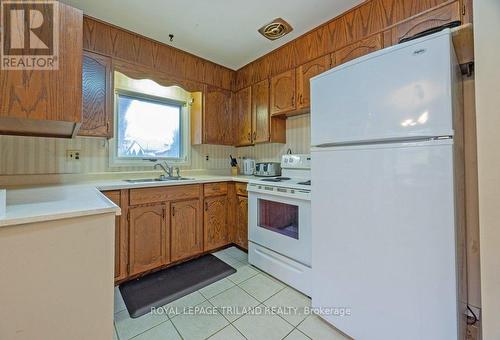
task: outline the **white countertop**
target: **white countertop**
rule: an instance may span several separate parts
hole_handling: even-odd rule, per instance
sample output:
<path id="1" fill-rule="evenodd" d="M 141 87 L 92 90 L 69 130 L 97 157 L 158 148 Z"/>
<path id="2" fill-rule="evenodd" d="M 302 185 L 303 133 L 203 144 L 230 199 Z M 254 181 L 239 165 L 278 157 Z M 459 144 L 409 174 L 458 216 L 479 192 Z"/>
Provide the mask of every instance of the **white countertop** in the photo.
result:
<path id="1" fill-rule="evenodd" d="M 120 179 L 99 180 L 82 183 L 66 184 L 14 189 L 7 189 L 7 198 L 6 215 L 0 218 L 0 227 L 4 227 L 39 222 L 55 220 L 107 213 L 121 214 L 120 208 L 103 195 L 100 191 L 153 187 L 195 184 L 229 181 L 248 182 L 256 178 L 252 176 L 218 176 L 202 175 L 190 180 L 130 183 Z"/>

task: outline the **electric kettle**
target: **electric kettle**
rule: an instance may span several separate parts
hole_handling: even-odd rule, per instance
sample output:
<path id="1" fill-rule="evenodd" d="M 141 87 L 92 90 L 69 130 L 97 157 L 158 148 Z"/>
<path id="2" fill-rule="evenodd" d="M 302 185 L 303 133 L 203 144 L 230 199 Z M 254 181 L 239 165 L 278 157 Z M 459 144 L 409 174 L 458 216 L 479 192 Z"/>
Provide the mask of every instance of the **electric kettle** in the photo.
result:
<path id="1" fill-rule="evenodd" d="M 241 169 L 241 173 L 244 175 L 253 175 L 255 170 L 255 160 L 251 159 L 243 159 Z"/>

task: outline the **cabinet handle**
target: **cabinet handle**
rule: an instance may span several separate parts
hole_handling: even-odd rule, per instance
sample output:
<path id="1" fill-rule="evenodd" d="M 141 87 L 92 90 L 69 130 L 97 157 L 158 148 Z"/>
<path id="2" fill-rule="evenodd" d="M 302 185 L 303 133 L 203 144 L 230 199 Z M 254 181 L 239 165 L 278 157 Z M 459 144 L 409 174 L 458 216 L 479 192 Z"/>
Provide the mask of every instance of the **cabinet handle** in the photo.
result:
<path id="1" fill-rule="evenodd" d="M 294 106 L 295 100 L 295 95 L 292 95 L 291 100 L 291 106 Z"/>
<path id="2" fill-rule="evenodd" d="M 251 141 L 251 134 L 249 131 L 247 138 L 248 136 L 248 140 Z"/>
<path id="3" fill-rule="evenodd" d="M 253 141 L 257 140 L 256 139 L 256 131 L 254 131 L 253 134 Z"/>
<path id="4" fill-rule="evenodd" d="M 300 104 L 303 104 L 303 96 L 301 93 L 299 97 Z"/>
<path id="5" fill-rule="evenodd" d="M 209 203 L 205 202 L 205 211 L 208 211 L 208 204 Z"/>
<path id="6" fill-rule="evenodd" d="M 172 216 L 175 216 L 175 206 L 172 206 Z"/>
<path id="7" fill-rule="evenodd" d="M 166 207 L 163 207 L 162 212 L 162 218 L 165 219 L 166 215 Z"/>

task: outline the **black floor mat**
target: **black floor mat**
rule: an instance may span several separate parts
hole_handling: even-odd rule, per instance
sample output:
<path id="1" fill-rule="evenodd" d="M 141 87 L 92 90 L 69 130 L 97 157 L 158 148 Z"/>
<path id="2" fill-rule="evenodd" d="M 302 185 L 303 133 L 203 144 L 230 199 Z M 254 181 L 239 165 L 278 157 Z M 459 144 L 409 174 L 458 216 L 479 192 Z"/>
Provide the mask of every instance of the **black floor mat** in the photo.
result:
<path id="1" fill-rule="evenodd" d="M 236 272 L 234 268 L 212 255 L 208 254 L 199 258 L 159 271 L 125 283 L 121 284 L 119 288 L 128 311 L 132 318 L 136 318 L 141 316 L 150 312 L 152 307 L 158 308 L 204 287 Z"/>

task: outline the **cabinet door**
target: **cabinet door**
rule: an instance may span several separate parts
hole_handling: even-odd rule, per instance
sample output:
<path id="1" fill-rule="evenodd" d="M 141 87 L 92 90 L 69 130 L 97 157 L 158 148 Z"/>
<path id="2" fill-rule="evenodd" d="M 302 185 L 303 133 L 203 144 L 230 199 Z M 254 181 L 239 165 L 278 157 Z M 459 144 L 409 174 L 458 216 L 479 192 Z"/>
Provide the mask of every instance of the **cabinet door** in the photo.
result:
<path id="1" fill-rule="evenodd" d="M 126 269 L 126 263 L 123 254 L 123 239 L 126 233 L 121 222 L 121 216 L 116 216 L 115 219 L 115 281 L 123 279 L 127 276 Z M 109 191 L 107 192 L 103 192 L 104 195 L 114 203 L 119 206 L 121 206 L 120 203 L 121 196 L 120 191 Z"/>
<path id="2" fill-rule="evenodd" d="M 203 133 L 204 137 L 204 144 L 233 145 L 233 139 L 232 130 L 227 128 L 232 123 L 231 104 L 232 96 L 231 91 L 229 91 L 212 86 L 207 86 L 204 101 Z"/>
<path id="3" fill-rule="evenodd" d="M 286 113 L 292 111 L 296 109 L 295 94 L 295 70 L 293 69 L 273 77 L 271 79 L 270 99 L 271 115 L 277 115 Z"/>
<path id="4" fill-rule="evenodd" d="M 234 182 L 230 182 L 232 183 L 228 183 L 227 197 L 228 201 L 227 220 L 228 238 L 228 242 L 232 243 L 236 243 L 237 216 L 237 202 L 236 187 Z"/>
<path id="5" fill-rule="evenodd" d="M 204 251 L 212 250 L 223 246 L 228 243 L 227 217 L 228 207 L 228 199 L 226 195 L 222 196 L 205 198 L 204 207 Z"/>
<path id="6" fill-rule="evenodd" d="M 351 60 L 362 56 L 376 51 L 383 48 L 383 41 L 382 34 L 377 34 L 372 36 L 345 47 L 335 52 L 335 62 L 337 66 Z"/>
<path id="7" fill-rule="evenodd" d="M 461 20 L 461 9 L 460 2 L 457 1 L 428 12 L 426 12 L 411 19 L 403 22 L 397 25 L 393 28 L 393 37 L 392 44 L 399 44 L 400 39 L 409 37 L 428 29 L 437 27 L 453 21 Z"/>
<path id="8" fill-rule="evenodd" d="M 243 196 L 237 196 L 237 219 L 236 234 L 236 238 L 235 243 L 245 249 L 248 249 L 248 198 Z"/>
<path id="9" fill-rule="evenodd" d="M 130 208 L 129 213 L 129 238 L 129 274 L 133 275 L 159 267 L 169 262 L 169 245 L 169 236 L 166 217 L 166 206 L 161 203 L 156 205 Z"/>
<path id="10" fill-rule="evenodd" d="M 297 110 L 306 109 L 310 107 L 310 79 L 315 76 L 327 70 L 331 67 L 331 59 L 330 54 L 322 57 L 318 58 L 300 66 L 296 70 L 296 78 L 297 100 Z"/>
<path id="11" fill-rule="evenodd" d="M 235 142 L 236 146 L 243 146 L 252 144 L 252 90 L 250 86 L 240 90 L 236 94 L 235 112 L 236 122 L 236 131 Z"/>
<path id="12" fill-rule="evenodd" d="M 252 94 L 252 106 L 253 134 L 252 138 L 254 143 L 259 143 L 268 142 L 270 139 L 270 126 L 269 103 L 269 82 L 267 79 L 253 85 Z"/>
<path id="13" fill-rule="evenodd" d="M 82 86 L 83 99 L 83 111 L 82 124 L 80 128 L 79 135 L 84 136 L 110 137 L 111 107 L 111 99 L 112 95 L 111 82 L 111 59 L 91 52 L 84 52 L 83 61 Z"/>
<path id="14" fill-rule="evenodd" d="M 82 11 L 57 1 L 59 14 L 58 27 L 53 28 L 59 30 L 58 41 L 58 68 L 53 70 L 0 70 L 0 129 L 3 134 L 9 134 L 43 136 L 68 137 L 72 135 L 76 124 L 81 122 L 82 94 L 82 52 L 83 30 L 83 15 Z M 42 8 L 38 5 L 34 4 L 36 10 L 41 11 L 44 18 L 51 17 L 46 13 L 52 11 L 52 7 L 48 5 Z M 32 6 L 28 2 L 27 7 Z"/>
<path id="15" fill-rule="evenodd" d="M 176 261 L 182 259 L 195 255 L 203 251 L 203 232 L 202 217 L 199 199 L 186 201 L 177 202 L 171 203 L 171 257 L 172 261 Z"/>

